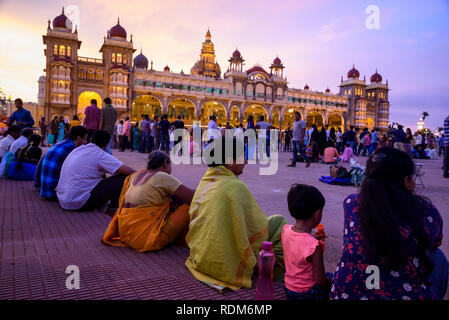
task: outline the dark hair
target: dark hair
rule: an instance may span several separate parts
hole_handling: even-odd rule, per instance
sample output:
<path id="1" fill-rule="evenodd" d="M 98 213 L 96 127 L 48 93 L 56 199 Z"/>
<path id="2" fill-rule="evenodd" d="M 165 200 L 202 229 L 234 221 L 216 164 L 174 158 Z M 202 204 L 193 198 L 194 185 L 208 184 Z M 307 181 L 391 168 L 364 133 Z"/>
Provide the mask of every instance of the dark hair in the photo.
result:
<path id="1" fill-rule="evenodd" d="M 264 121 L 264 116 L 262 115 L 259 116 L 259 121 Z"/>
<path id="2" fill-rule="evenodd" d="M 72 140 L 75 141 L 77 138 L 78 137 L 84 138 L 87 133 L 87 131 L 85 127 L 81 126 L 75 126 L 70 129 L 68 137 Z"/>
<path id="3" fill-rule="evenodd" d="M 28 143 L 31 143 L 33 147 L 38 147 L 42 140 L 41 136 L 40 136 L 36 134 L 32 134 L 28 139 Z"/>
<path id="4" fill-rule="evenodd" d="M 327 146 L 330 147 L 335 147 L 335 144 L 333 140 L 329 139 L 327 143 Z"/>
<path id="5" fill-rule="evenodd" d="M 247 121 L 253 121 L 254 119 L 253 115 L 249 115 L 247 119 Z"/>
<path id="6" fill-rule="evenodd" d="M 163 119 L 168 119 L 168 115 L 166 114 L 164 114 L 163 117 Z"/>
<path id="7" fill-rule="evenodd" d="M 122 120 L 119 121 L 120 124 L 124 124 L 124 121 Z"/>
<path id="8" fill-rule="evenodd" d="M 178 114 L 177 119 L 181 119 L 182 118 L 180 114 L 179 116 Z"/>
<path id="9" fill-rule="evenodd" d="M 350 127 L 350 130 L 353 130 L 354 128 L 354 126 L 352 124 Z"/>
<path id="10" fill-rule="evenodd" d="M 126 117 L 125 118 L 126 121 L 130 119 L 129 118 L 128 116 Z"/>
<path id="11" fill-rule="evenodd" d="M 323 209 L 325 204 L 325 200 L 321 192 L 316 188 L 312 186 L 303 184 L 294 184 L 289 191 L 287 196 L 288 208 L 291 215 L 293 218 L 301 220 L 306 220 L 310 219 L 315 212 Z"/>
<path id="12" fill-rule="evenodd" d="M 104 103 L 107 104 L 111 104 L 112 102 L 110 98 L 108 97 L 107 96 L 104 100 Z"/>
<path id="13" fill-rule="evenodd" d="M 91 102 L 91 104 L 97 105 L 97 100 L 96 99 L 92 99 Z"/>
<path id="14" fill-rule="evenodd" d="M 94 132 L 92 138 L 91 142 L 98 146 L 98 147 L 103 148 L 107 146 L 110 140 L 110 134 L 107 132 L 103 130 L 99 130 Z"/>
<path id="15" fill-rule="evenodd" d="M 144 118 L 147 120 L 149 120 L 149 115 L 144 115 Z"/>
<path id="16" fill-rule="evenodd" d="M 21 130 L 20 134 L 25 137 L 28 138 L 33 134 L 33 129 L 31 128 L 25 128 Z"/>
<path id="17" fill-rule="evenodd" d="M 209 159 L 208 164 L 209 167 L 215 167 L 226 164 L 227 155 L 229 155 L 230 151 L 228 147 L 230 146 L 230 140 L 232 140 L 232 160 L 236 161 L 239 157 L 244 155 L 244 146 L 242 141 L 233 137 L 222 136 L 212 141 L 212 148 L 213 148 L 210 152 L 211 159 Z M 215 162 L 214 158 L 215 152 L 218 148 L 221 153 L 221 158 Z M 210 156 L 206 154 L 206 158 Z"/>
<path id="18" fill-rule="evenodd" d="M 151 152 L 148 156 L 147 165 L 147 170 L 156 169 L 164 165 L 165 162 L 170 163 L 172 163 L 168 154 L 164 152 L 159 150 L 156 150 Z"/>
<path id="19" fill-rule="evenodd" d="M 27 145 L 20 149 L 19 150 L 17 156 L 17 160 L 16 169 L 20 170 L 25 159 L 26 155 L 28 151 L 31 147 L 38 147 L 42 140 L 41 136 L 40 136 L 36 134 L 33 134 L 29 137 Z"/>
<path id="20" fill-rule="evenodd" d="M 73 120 L 79 120 L 78 116 L 76 115 L 74 115 L 73 118 Z"/>
<path id="21" fill-rule="evenodd" d="M 23 102 L 22 99 L 18 98 L 16 100 L 15 98 L 15 102 L 14 100 L 15 104 L 21 104 L 22 106 Z"/>
<path id="22" fill-rule="evenodd" d="M 15 125 L 11 125 L 11 127 L 10 125 L 7 131 L 8 134 L 13 133 L 20 133 L 21 130 L 19 126 Z"/>
<path id="23" fill-rule="evenodd" d="M 415 171 L 415 164 L 408 154 L 397 149 L 384 147 L 377 150 L 367 161 L 365 177 L 362 183 L 358 211 L 361 235 L 363 239 L 363 247 L 367 261 L 367 263 L 381 265 L 391 270 L 397 270 L 405 265 L 409 257 L 417 257 L 429 273 L 432 269 L 432 265 L 427 256 L 427 252 L 430 248 L 430 241 L 425 231 L 422 219 L 423 214 L 430 205 L 430 200 L 424 198 L 414 194 L 407 189 L 404 182 L 406 177 L 412 178 Z M 401 234 L 399 227 L 409 229 L 410 237 L 404 238 Z"/>

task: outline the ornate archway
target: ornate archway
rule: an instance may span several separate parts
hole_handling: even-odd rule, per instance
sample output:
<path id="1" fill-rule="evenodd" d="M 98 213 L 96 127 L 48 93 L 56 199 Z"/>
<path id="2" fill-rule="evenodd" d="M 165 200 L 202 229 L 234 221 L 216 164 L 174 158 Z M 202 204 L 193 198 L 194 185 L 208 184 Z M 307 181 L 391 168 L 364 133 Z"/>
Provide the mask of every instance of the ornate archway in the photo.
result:
<path id="1" fill-rule="evenodd" d="M 219 102 L 215 101 L 207 101 L 202 105 L 201 110 L 201 114 L 200 118 L 201 124 L 206 127 L 209 121 L 209 118 L 211 115 L 215 115 L 217 119 L 217 125 L 220 125 L 225 126 L 227 122 L 227 115 L 226 110 L 223 104 Z"/>
<path id="2" fill-rule="evenodd" d="M 180 114 L 181 120 L 188 126 L 192 125 L 194 120 L 196 120 L 195 105 L 191 100 L 183 98 L 178 98 L 171 100 L 168 106 L 168 119 L 171 121 L 175 121 Z"/>
<path id="3" fill-rule="evenodd" d="M 84 112 L 86 108 L 86 107 L 91 105 L 91 100 L 94 99 L 97 101 L 97 105 L 100 109 L 102 106 L 102 100 L 101 95 L 94 91 L 84 91 L 79 95 L 78 100 L 77 115 L 81 122 L 84 118 Z"/>
<path id="4" fill-rule="evenodd" d="M 254 104 L 248 106 L 244 109 L 243 118 L 244 116 L 243 123 L 245 125 L 246 125 L 249 115 L 252 115 L 254 117 L 254 121 L 255 125 L 258 121 L 259 123 L 259 118 L 262 114 L 264 117 L 264 121 L 268 121 L 268 113 L 266 109 L 260 105 Z"/>
<path id="5" fill-rule="evenodd" d="M 293 124 L 295 120 L 295 115 L 294 117 L 295 112 L 299 112 L 301 115 L 301 119 L 304 120 L 304 116 L 303 111 L 298 108 L 293 106 L 289 106 L 284 112 L 282 126 L 284 131 L 285 130 L 288 128 L 292 129 Z"/>
<path id="6" fill-rule="evenodd" d="M 315 111 L 312 111 L 308 113 L 306 121 L 306 127 L 309 128 L 313 125 L 315 124 L 318 128 L 319 129 L 324 126 L 324 119 L 323 115 L 319 112 Z"/>
<path id="7" fill-rule="evenodd" d="M 233 105 L 230 110 L 230 114 L 229 119 L 230 124 L 235 128 L 236 127 L 240 124 L 240 111 L 238 107 L 239 106 Z"/>
<path id="8" fill-rule="evenodd" d="M 280 127 L 280 111 L 276 108 L 275 107 L 272 111 L 271 116 L 271 122 L 272 126 L 273 126 L 279 129 Z"/>
<path id="9" fill-rule="evenodd" d="M 132 104 L 131 119 L 133 121 L 139 121 L 142 119 L 142 115 L 149 115 L 150 119 L 156 115 L 160 116 L 162 113 L 162 106 L 161 102 L 157 97 L 150 95 L 140 95 L 134 99 Z"/>
<path id="10" fill-rule="evenodd" d="M 338 128 L 344 129 L 344 121 L 343 117 L 340 114 L 336 113 L 332 113 L 334 114 L 330 114 L 328 118 L 328 122 L 329 128 L 330 128 L 334 127 L 337 131 Z"/>

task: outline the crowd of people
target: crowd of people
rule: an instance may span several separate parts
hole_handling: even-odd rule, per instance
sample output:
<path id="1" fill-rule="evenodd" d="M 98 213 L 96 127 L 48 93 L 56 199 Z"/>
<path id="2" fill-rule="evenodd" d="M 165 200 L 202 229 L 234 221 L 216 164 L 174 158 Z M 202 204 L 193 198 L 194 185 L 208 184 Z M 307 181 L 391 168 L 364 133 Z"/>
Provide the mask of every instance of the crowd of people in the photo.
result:
<path id="1" fill-rule="evenodd" d="M 266 217 L 245 183 L 239 178 L 252 155 L 250 137 L 243 139 L 243 124 L 234 129 L 234 137 L 214 136 L 216 131 L 210 130 L 207 142 L 213 146 L 207 169 L 196 189 L 191 189 L 171 174 L 169 127 L 184 128 L 181 118 L 170 124 L 165 114 L 161 120 L 144 116 L 139 125 L 133 126 L 126 117 L 118 132 L 117 112 L 106 97 L 104 108 L 98 109 L 95 101 L 86 109 L 84 123 L 74 119 L 68 130 L 63 122 L 55 118 L 55 128 L 62 137 L 42 157 L 41 136 L 34 134 L 20 101 L 15 101 L 18 111 L 0 143 L 0 166 L 9 166 L 1 171 L 11 177 L 32 177 L 44 201 L 57 201 L 62 208 L 73 212 L 98 210 L 113 216 L 101 239 L 105 245 L 129 247 L 140 252 L 160 250 L 170 244 L 187 246 L 190 252 L 185 264 L 196 280 L 236 290 L 242 287 L 250 288 L 262 242 L 271 241 L 276 259 L 273 276 L 276 280 L 284 275 L 286 295 L 290 299 L 312 300 L 345 299 L 443 299 L 448 283 L 448 261 L 441 250 L 443 223 L 440 213 L 430 200 L 415 194 L 415 165 L 402 137 L 401 127 L 390 129 L 393 139 L 378 138 L 379 130 L 362 130 L 363 136 L 352 128 L 344 133 L 330 129 L 327 137 L 326 127 L 307 131 L 300 114 L 296 112 L 290 140 L 293 154 L 292 168 L 300 155 L 309 167 L 316 153 L 327 162 L 336 161 L 343 145 L 354 154 L 369 154 L 364 178 L 359 193 L 350 195 L 343 200 L 344 214 L 344 238 L 340 261 L 333 273 L 326 273 L 324 265 L 325 235 L 314 231 L 321 222 L 325 206 L 325 198 L 316 187 L 300 184 L 292 185 L 287 195 L 288 210 L 296 223 L 290 226 L 282 215 Z M 141 152 L 149 152 L 146 167 L 136 171 L 110 154 L 115 131 L 122 150 L 134 147 L 135 137 L 140 136 L 136 144 Z M 380 269 L 380 282 L 374 290 L 366 285 L 366 268 L 374 265 Z M 271 129 L 271 125 L 261 117 L 256 124 L 249 118 L 245 129 Z M 446 161 L 449 147 L 449 116 L 444 122 Z M 211 116 L 208 128 L 218 130 L 215 117 Z M 221 157 L 213 157 L 217 147 L 224 151 Z M 270 136 L 258 136 L 266 140 L 269 146 Z M 152 135 L 153 129 L 161 133 Z"/>

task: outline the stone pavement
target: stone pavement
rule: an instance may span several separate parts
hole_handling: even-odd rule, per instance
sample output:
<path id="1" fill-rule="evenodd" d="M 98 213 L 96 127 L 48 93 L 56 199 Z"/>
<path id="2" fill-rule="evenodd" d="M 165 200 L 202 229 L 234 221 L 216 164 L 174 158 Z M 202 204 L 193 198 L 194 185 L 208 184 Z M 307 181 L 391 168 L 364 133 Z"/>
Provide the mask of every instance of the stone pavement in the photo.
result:
<path id="1" fill-rule="evenodd" d="M 100 243 L 101 237 L 110 220 L 109 216 L 98 212 L 74 213 L 62 210 L 56 202 L 42 201 L 31 182 L 0 180 L 0 299 L 255 299 L 254 282 L 252 289 L 243 289 L 235 291 L 226 290 L 221 293 L 195 280 L 184 265 L 189 249 L 177 247 L 169 247 L 156 252 L 139 253 L 127 248 L 110 247 Z M 291 183 L 305 183 L 314 185 L 322 191 L 326 199 L 323 222 L 327 236 L 325 258 L 326 271 L 333 271 L 341 251 L 343 228 L 343 216 L 342 203 L 345 196 L 358 190 L 354 187 L 331 186 L 318 181 L 319 176 L 329 174 L 329 165 L 313 163 L 311 167 L 306 169 L 303 163 L 298 163 L 296 168 L 286 168 L 291 154 L 280 152 L 278 173 L 272 176 L 259 176 L 257 165 L 247 165 L 241 179 L 246 183 L 267 216 L 280 213 L 293 223 L 287 209 L 286 195 Z M 441 160 L 420 160 L 424 165 L 424 188 L 417 186 L 417 192 L 430 198 L 447 222 L 449 205 L 449 180 L 441 178 Z M 207 168 L 205 165 L 174 165 L 172 174 L 190 187 L 195 188 Z M 114 155 L 135 169 L 145 168 L 145 155 L 133 152 L 118 152 L 114 149 Z M 68 276 L 65 272 L 68 265 L 78 265 L 81 276 L 80 290 L 66 290 L 65 281 Z M 275 282 L 275 299 L 285 299 L 282 283 Z M 448 240 L 443 240 L 442 250 L 449 256 Z M 444 227 L 444 235 L 448 234 L 448 223 Z M 367 158 L 356 158 L 363 163 Z"/>

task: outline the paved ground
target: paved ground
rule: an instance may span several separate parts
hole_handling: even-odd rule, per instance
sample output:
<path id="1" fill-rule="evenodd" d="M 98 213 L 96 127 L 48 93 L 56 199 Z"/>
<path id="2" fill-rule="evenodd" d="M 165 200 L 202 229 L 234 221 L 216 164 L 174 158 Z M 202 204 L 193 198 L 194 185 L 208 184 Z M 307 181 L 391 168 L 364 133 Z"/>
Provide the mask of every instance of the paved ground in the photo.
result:
<path id="1" fill-rule="evenodd" d="M 139 253 L 127 248 L 118 248 L 102 245 L 100 239 L 111 217 L 97 212 L 83 213 L 70 213 L 60 209 L 57 203 L 41 201 L 31 182 L 19 182 L 0 179 L 0 228 L 1 232 L 0 247 L 0 299 L 255 299 L 255 288 L 220 293 L 200 283 L 194 279 L 184 265 L 188 252 L 186 248 L 170 247 L 157 252 Z M 307 170 L 302 162 L 295 168 L 286 168 L 291 154 L 280 153 L 278 173 L 272 176 L 260 176 L 258 165 L 248 165 L 240 179 L 246 182 L 256 199 L 267 216 L 278 213 L 283 215 L 293 223 L 287 209 L 286 194 L 292 183 L 306 183 L 314 185 L 320 189 L 326 198 L 326 203 L 323 223 L 328 236 L 325 255 L 326 271 L 333 271 L 341 251 L 343 227 L 342 201 L 346 195 L 358 191 L 355 187 L 330 186 L 317 181 L 320 176 L 329 174 L 329 166 L 322 164 L 313 164 Z M 425 174 L 424 178 L 425 188 L 417 187 L 418 192 L 430 198 L 440 211 L 444 220 L 448 221 L 449 196 L 449 180 L 441 178 L 441 160 L 423 160 Z M 205 165 L 174 165 L 172 174 L 194 189 L 207 168 Z M 145 154 L 127 152 L 123 153 L 114 151 L 114 155 L 135 169 L 145 168 Z M 73 264 L 80 268 L 81 281 L 79 290 L 66 290 L 66 266 Z M 277 299 L 285 299 L 281 283 L 275 283 Z M 449 257 L 449 244 L 445 239 L 441 248 Z M 444 227 L 445 236 L 449 231 L 447 222 Z M 362 164 L 366 158 L 357 158 Z"/>

